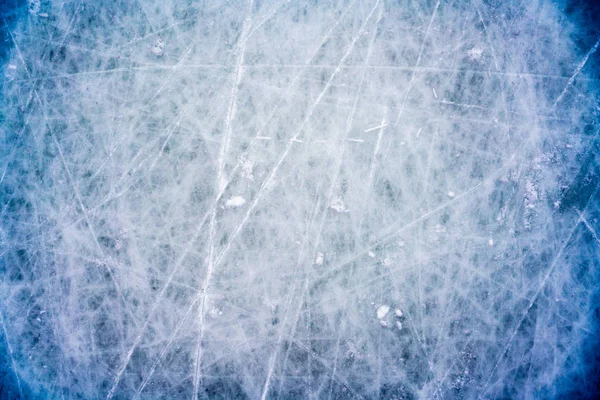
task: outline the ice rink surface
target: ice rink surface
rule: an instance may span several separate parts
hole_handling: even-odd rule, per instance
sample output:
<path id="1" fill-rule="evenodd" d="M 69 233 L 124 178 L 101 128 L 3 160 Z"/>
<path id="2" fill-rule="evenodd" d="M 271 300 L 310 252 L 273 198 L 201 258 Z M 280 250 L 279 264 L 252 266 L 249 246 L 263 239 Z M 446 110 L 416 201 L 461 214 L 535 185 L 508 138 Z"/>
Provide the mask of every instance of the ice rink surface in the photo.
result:
<path id="1" fill-rule="evenodd" d="M 267 1 L 121 0 L 31 0 L 7 5 L 2 11 L 0 139 L 0 398 L 103 399 L 514 399 L 595 398 L 598 344 L 600 251 L 600 106 L 598 95 L 600 32 L 589 3 L 536 0 L 271 0 Z"/>

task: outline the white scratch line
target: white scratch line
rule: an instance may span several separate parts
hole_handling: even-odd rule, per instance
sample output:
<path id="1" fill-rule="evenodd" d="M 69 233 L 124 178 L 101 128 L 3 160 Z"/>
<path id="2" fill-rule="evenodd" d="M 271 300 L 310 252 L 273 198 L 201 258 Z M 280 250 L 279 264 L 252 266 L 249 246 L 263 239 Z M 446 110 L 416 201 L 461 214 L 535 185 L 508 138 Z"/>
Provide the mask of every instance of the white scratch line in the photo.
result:
<path id="1" fill-rule="evenodd" d="M 432 26 L 440 6 L 440 1 L 437 1 L 428 24 L 420 49 L 414 68 L 416 72 L 420 64 L 422 55 Z M 407 89 L 405 90 L 404 94 L 396 120 L 394 124 L 394 127 L 398 126 L 401 117 L 404 111 L 405 106 L 410 92 L 415 79 L 416 79 L 416 75 L 412 74 L 411 78 L 408 83 Z M 386 158 L 387 156 L 387 149 L 386 151 Z"/>
<path id="2" fill-rule="evenodd" d="M 551 109 L 553 110 L 562 99 L 566 93 L 569 87 L 573 84 L 575 79 L 584 67 L 591 55 L 595 53 L 600 45 L 600 39 L 599 39 L 578 65 L 573 74 L 569 79 L 567 84 L 560 95 L 557 98 L 553 104 Z"/>
<path id="3" fill-rule="evenodd" d="M 232 134 L 232 126 L 234 117 L 238 91 L 242 78 L 244 60 L 248 35 L 250 31 L 252 10 L 254 2 L 251 0 L 248 3 L 248 9 L 242 29 L 240 41 L 237 51 L 239 52 L 234 80 L 225 126 L 225 135 L 221 144 L 218 162 L 218 167 L 216 179 L 217 193 L 217 199 L 220 198 L 226 187 L 221 186 L 224 169 L 230 141 Z M 204 333 L 204 307 L 215 267 L 214 256 L 215 251 L 214 246 L 216 207 L 211 214 L 209 229 L 209 245 L 208 265 L 202 290 L 201 306 L 199 311 L 200 321 L 200 330 L 198 334 L 198 346 L 195 357 L 194 364 L 193 398 L 196 399 L 198 395 L 200 375 L 199 374 L 199 367 L 201 363 L 202 351 L 201 345 Z"/>
<path id="4" fill-rule="evenodd" d="M 578 210 L 576 210 L 579 216 L 581 221 L 583 222 L 586 227 L 590 232 L 597 243 L 600 245 L 600 240 L 597 235 L 596 231 L 594 229 L 589 223 L 582 213 Z"/>
<path id="5" fill-rule="evenodd" d="M 382 129 L 383 127 L 384 129 L 387 125 L 387 123 L 385 123 L 378 126 L 366 129 L 365 131 L 364 129 L 364 133 L 367 133 Z"/>
<path id="6" fill-rule="evenodd" d="M 486 110 L 486 108 L 481 106 L 469 104 L 459 103 L 451 101 L 443 100 L 441 100 L 440 103 L 444 104 L 457 106 L 465 108 L 474 108 L 484 110 Z"/>

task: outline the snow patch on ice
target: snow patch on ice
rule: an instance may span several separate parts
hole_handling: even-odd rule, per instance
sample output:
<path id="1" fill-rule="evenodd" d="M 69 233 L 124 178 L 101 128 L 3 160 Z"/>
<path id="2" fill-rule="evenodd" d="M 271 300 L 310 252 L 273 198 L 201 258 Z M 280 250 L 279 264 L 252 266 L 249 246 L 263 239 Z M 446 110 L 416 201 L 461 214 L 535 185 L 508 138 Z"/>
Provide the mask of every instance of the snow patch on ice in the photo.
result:
<path id="1" fill-rule="evenodd" d="M 241 196 L 232 196 L 226 201 L 225 206 L 227 208 L 237 208 L 243 206 L 246 202 L 246 200 Z"/>

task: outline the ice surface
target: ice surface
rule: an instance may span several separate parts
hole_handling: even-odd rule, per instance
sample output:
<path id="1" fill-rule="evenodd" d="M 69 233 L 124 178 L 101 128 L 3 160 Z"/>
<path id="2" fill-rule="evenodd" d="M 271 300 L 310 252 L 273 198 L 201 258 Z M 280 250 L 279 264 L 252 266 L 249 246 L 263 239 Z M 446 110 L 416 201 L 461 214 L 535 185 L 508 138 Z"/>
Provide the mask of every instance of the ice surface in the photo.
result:
<path id="1" fill-rule="evenodd" d="M 600 152 L 596 81 L 589 74 L 599 43 L 580 40 L 577 26 L 553 1 L 460 1 L 366 0 L 315 1 L 31 0 L 10 33 L 11 55 L 2 69 L 0 168 L 0 339 L 7 350 L 7 364 L 24 398 L 289 398 L 356 399 L 553 398 L 583 378 L 583 345 L 596 334 L 593 314 L 599 268 Z"/>

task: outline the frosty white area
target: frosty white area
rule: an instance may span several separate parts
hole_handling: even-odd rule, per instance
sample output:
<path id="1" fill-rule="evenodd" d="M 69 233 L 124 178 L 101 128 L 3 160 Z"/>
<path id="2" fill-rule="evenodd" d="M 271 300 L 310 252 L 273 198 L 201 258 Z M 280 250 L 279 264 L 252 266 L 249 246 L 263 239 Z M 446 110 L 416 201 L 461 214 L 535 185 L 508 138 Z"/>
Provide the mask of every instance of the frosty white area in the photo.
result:
<path id="1" fill-rule="evenodd" d="M 551 398 L 579 375 L 582 344 L 591 334 L 591 301 L 599 270 L 598 131 L 595 81 L 586 78 L 589 59 L 599 46 L 578 46 L 576 29 L 550 1 L 419 1 L 415 0 L 283 1 L 59 0 L 30 2 L 29 11 L 10 33 L 12 54 L 3 70 L 2 124 L 0 150 L 0 320 L 13 374 L 24 397 L 64 398 L 435 399 Z"/>

